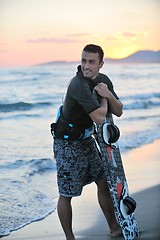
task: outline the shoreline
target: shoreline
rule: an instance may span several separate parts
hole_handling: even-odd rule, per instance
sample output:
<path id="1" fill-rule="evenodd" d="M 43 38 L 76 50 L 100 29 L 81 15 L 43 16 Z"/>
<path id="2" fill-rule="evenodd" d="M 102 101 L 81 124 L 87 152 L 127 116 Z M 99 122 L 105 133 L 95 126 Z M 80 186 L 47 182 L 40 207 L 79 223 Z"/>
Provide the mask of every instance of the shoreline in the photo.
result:
<path id="1" fill-rule="evenodd" d="M 138 224 L 141 235 L 141 237 L 136 239 L 156 240 L 160 239 L 160 233 L 159 224 L 160 220 L 159 213 L 159 200 L 160 195 L 159 174 L 159 163 L 160 155 L 158 151 L 158 147 L 160 143 L 160 138 L 154 142 L 132 150 L 122 154 L 122 158 L 127 179 L 131 196 L 137 201 L 137 208 L 135 212 L 135 216 Z M 80 239 L 83 240 L 105 240 L 114 239 L 116 238 L 110 237 L 108 227 L 97 201 L 96 190 L 96 185 L 93 183 L 84 188 L 82 195 L 72 200 L 73 206 L 73 229 L 76 236 L 76 240 Z M 30 224 L 16 231 L 12 231 L 10 235 L 1 238 L 5 240 L 52 240 L 65 240 L 65 238 L 57 214 L 56 210 L 44 219 Z M 124 239 L 122 237 L 116 239 Z"/>

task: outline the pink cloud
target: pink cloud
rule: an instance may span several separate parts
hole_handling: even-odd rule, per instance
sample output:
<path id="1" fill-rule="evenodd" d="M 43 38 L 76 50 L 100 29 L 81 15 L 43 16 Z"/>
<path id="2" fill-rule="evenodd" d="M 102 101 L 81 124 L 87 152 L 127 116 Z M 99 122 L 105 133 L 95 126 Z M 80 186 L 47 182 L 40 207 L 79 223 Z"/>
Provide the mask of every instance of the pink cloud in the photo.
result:
<path id="1" fill-rule="evenodd" d="M 89 33 L 78 33 L 80 34 L 76 33 L 78 34 L 68 34 L 67 37 L 87 37 L 92 35 Z"/>
<path id="2" fill-rule="evenodd" d="M 0 53 L 6 53 L 10 51 L 7 50 L 0 50 Z"/>
<path id="3" fill-rule="evenodd" d="M 76 39 L 60 38 L 45 38 L 41 37 L 43 38 L 31 39 L 26 40 L 27 43 L 63 43 L 61 44 L 68 43 L 76 43 L 80 42 L 80 41 Z"/>
<path id="4" fill-rule="evenodd" d="M 5 42 L 0 42 L 0 45 L 5 46 L 3 45 L 7 45 L 7 43 Z"/>

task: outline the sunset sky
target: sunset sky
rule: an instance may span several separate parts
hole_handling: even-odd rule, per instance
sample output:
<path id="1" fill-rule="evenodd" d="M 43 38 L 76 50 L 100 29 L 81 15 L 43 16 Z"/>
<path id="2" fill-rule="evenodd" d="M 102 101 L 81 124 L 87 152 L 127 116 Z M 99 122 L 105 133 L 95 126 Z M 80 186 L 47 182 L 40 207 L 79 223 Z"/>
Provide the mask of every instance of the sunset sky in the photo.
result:
<path id="1" fill-rule="evenodd" d="M 25 66 L 52 61 L 60 61 L 58 60 L 73 61 L 80 60 L 81 56 L 81 50 L 86 44 L 91 43 L 101 45 L 105 53 L 105 57 L 118 58 L 125 57 L 139 50 L 160 50 L 160 0 L 0 0 L 0 67 L 4 67 Z"/>

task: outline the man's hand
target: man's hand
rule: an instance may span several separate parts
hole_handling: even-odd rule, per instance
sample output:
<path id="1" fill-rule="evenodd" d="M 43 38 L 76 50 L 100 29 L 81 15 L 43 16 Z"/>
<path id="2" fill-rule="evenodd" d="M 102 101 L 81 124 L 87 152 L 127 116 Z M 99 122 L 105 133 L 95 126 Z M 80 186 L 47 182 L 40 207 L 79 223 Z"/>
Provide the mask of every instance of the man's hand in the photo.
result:
<path id="1" fill-rule="evenodd" d="M 110 98 L 111 97 L 111 93 L 108 88 L 108 86 L 104 83 L 98 83 L 94 88 L 100 96 L 106 98 Z"/>
<path id="2" fill-rule="evenodd" d="M 116 99 L 112 93 L 112 92 L 109 91 L 108 86 L 104 83 L 98 83 L 94 88 L 101 97 L 106 98 L 109 106 L 109 110 L 118 117 L 120 117 L 122 115 L 123 111 L 122 108 L 123 110 L 123 104 L 117 99 Z"/>

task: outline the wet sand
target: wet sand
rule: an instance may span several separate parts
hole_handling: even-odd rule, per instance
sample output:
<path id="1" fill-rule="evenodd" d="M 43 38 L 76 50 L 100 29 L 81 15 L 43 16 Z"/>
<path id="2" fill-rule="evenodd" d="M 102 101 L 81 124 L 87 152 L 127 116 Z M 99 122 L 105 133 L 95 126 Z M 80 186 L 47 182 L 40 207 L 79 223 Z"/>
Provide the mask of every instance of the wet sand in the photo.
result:
<path id="1" fill-rule="evenodd" d="M 160 156 L 159 152 L 160 140 L 158 140 L 153 143 L 125 153 L 122 156 L 131 196 L 136 200 L 137 204 L 135 215 L 140 232 L 140 237 L 136 239 L 153 240 L 160 240 L 160 229 L 159 225 L 160 221 L 160 206 L 159 201 L 160 197 L 159 172 L 159 164 Z M 99 240 L 122 239 L 124 237 L 114 238 L 109 235 L 109 229 L 97 201 L 96 190 L 96 185 L 93 183 L 84 188 L 82 196 L 73 199 L 73 227 L 76 238 L 76 240 Z M 56 211 L 43 220 L 30 224 L 23 228 L 13 232 L 8 236 L 2 238 L 5 240 L 65 240 L 64 234 L 61 227 Z"/>

